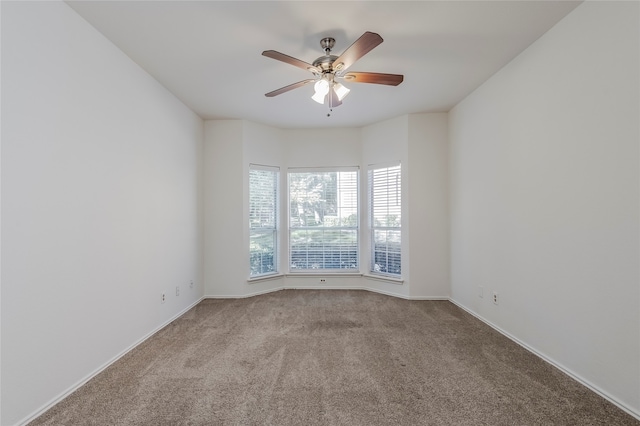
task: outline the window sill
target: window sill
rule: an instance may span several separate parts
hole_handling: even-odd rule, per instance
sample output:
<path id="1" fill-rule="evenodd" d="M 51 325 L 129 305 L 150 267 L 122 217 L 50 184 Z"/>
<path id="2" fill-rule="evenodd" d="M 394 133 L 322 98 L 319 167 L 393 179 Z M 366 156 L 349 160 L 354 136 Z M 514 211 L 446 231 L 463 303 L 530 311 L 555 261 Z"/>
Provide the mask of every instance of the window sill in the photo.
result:
<path id="1" fill-rule="evenodd" d="M 264 275 L 256 277 L 248 278 L 247 281 L 250 284 L 258 282 L 274 280 L 279 279 L 285 276 L 284 274 L 280 273 L 274 273 L 276 274 Z"/>
<path id="2" fill-rule="evenodd" d="M 402 285 L 405 281 L 400 278 L 396 278 L 388 276 L 371 274 L 356 272 L 347 273 L 345 272 L 292 272 L 288 273 L 279 273 L 251 278 L 247 278 L 248 284 L 279 279 L 285 277 L 316 277 L 320 276 L 327 277 L 339 277 L 354 278 L 363 277 L 368 279 Z"/>
<path id="3" fill-rule="evenodd" d="M 290 272 L 284 275 L 287 277 L 317 277 L 321 276 L 324 277 L 362 277 L 363 274 L 359 272 L 325 272 L 319 271 L 317 272 Z"/>
<path id="4" fill-rule="evenodd" d="M 367 274 L 362 274 L 363 278 L 379 281 L 395 284 L 402 285 L 405 281 L 401 278 L 397 278 L 383 275 Z"/>

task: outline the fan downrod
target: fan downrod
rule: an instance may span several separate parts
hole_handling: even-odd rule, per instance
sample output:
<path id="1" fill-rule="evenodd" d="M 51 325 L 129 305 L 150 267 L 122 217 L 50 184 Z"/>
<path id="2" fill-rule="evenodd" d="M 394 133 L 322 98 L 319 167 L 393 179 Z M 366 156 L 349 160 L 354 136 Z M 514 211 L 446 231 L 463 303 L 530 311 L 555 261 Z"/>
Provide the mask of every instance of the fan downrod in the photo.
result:
<path id="1" fill-rule="evenodd" d="M 334 62 L 337 58 L 337 56 L 331 54 L 331 50 L 335 44 L 335 39 L 331 37 L 325 37 L 320 40 L 320 46 L 325 50 L 325 55 L 318 58 L 314 61 L 312 65 L 321 71 L 322 74 L 332 73 L 334 71 L 332 66 Z"/>

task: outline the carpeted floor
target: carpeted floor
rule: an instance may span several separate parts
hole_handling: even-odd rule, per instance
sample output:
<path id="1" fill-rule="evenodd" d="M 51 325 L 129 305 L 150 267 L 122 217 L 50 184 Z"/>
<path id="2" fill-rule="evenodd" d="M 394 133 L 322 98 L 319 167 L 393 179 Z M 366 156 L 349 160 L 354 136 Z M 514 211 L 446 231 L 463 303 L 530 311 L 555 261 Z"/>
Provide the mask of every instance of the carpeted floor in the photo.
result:
<path id="1" fill-rule="evenodd" d="M 246 299 L 206 300 L 153 336 L 35 421 L 31 425 L 445 425 L 636 425 L 640 422 L 447 301 L 409 301 L 364 291 L 286 290 Z"/>

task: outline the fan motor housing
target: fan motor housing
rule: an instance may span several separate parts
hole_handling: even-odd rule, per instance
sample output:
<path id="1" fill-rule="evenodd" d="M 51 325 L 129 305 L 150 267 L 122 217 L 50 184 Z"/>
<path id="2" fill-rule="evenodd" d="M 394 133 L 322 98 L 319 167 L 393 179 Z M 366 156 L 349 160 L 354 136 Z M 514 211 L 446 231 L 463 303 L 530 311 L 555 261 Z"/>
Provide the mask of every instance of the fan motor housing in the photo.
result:
<path id="1" fill-rule="evenodd" d="M 318 58 L 314 61 L 312 65 L 317 68 L 323 71 L 324 72 L 330 72 L 334 69 L 333 68 L 332 66 L 334 62 L 338 57 L 339 56 L 332 55 L 326 55 Z"/>

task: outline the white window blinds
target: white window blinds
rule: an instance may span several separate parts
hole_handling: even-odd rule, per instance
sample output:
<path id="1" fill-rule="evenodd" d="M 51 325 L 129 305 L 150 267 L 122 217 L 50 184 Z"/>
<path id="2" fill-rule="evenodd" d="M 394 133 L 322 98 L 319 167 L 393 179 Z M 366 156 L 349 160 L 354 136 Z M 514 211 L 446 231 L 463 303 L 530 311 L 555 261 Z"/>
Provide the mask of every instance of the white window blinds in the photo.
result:
<path id="1" fill-rule="evenodd" d="M 369 203 L 371 234 L 371 272 L 387 275 L 401 276 L 401 164 L 389 167 L 371 168 L 368 173 L 369 189 Z"/>
<path id="2" fill-rule="evenodd" d="M 277 251 L 278 203 L 278 182 L 279 168 L 250 165 L 249 178 L 249 216 L 250 238 L 250 276 L 253 277 L 278 272 Z"/>
<path id="3" fill-rule="evenodd" d="M 289 221 L 290 267 L 291 271 L 331 270 L 358 269 L 358 169 L 354 168 L 349 170 L 315 170 L 293 169 L 288 172 L 289 188 Z"/>

